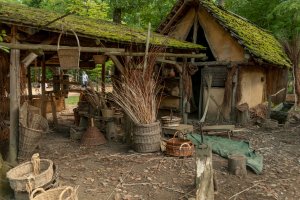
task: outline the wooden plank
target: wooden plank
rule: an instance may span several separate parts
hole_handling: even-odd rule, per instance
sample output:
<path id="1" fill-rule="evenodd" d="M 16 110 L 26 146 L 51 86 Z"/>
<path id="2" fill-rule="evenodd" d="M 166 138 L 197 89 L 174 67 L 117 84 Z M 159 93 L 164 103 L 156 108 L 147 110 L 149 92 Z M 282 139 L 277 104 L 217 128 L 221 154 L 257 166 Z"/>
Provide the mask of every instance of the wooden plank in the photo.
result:
<path id="1" fill-rule="evenodd" d="M 204 126 L 202 127 L 202 131 L 233 131 L 235 127 L 235 125 L 214 125 L 212 126 Z"/>
<path id="2" fill-rule="evenodd" d="M 10 128 L 9 149 L 9 154 L 8 159 L 10 163 L 16 163 L 17 161 L 18 140 L 19 130 L 19 118 L 20 96 L 20 81 L 19 77 L 20 75 L 20 50 L 14 49 L 15 50 L 11 50 L 10 61 Z M 18 42 L 16 37 L 17 33 L 17 29 L 16 26 L 13 26 L 11 31 L 12 35 L 12 43 L 17 44 Z"/>
<path id="3" fill-rule="evenodd" d="M 46 69 L 45 60 L 45 56 L 44 54 L 43 59 L 41 63 L 42 67 L 42 80 L 41 82 L 42 96 L 41 111 L 41 115 L 46 118 L 46 102 L 47 104 L 46 95 L 45 83 L 46 77 Z"/>
<path id="4" fill-rule="evenodd" d="M 124 72 L 124 67 L 117 57 L 113 55 L 109 56 L 111 60 L 112 60 L 119 71 L 123 74 Z"/>
<path id="5" fill-rule="evenodd" d="M 31 68 L 29 65 L 27 68 L 27 74 L 28 88 L 28 95 L 30 102 L 32 99 L 32 89 L 31 74 Z"/>

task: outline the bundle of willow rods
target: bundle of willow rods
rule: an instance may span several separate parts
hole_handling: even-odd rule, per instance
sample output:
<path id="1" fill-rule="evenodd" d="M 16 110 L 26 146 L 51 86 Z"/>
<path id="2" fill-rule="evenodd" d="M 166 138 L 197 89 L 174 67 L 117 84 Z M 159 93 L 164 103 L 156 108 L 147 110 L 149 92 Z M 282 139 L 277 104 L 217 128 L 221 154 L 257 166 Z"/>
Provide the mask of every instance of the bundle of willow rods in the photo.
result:
<path id="1" fill-rule="evenodd" d="M 101 108 L 105 108 L 107 107 L 105 101 L 104 96 L 97 92 L 93 89 L 89 89 L 89 88 L 84 91 L 84 93 L 85 99 L 91 104 L 93 108 L 97 109 Z"/>
<path id="2" fill-rule="evenodd" d="M 146 68 L 143 68 L 145 60 L 138 62 L 131 61 L 125 68 L 124 72 L 120 78 L 115 80 L 113 84 L 114 90 L 110 98 L 114 102 L 123 109 L 125 113 L 129 116 L 134 123 L 139 124 L 150 124 L 155 122 L 159 106 L 160 100 L 160 91 L 161 87 L 159 83 L 158 74 L 159 73 L 155 73 L 155 67 L 156 57 L 155 53 L 161 52 L 161 49 L 156 48 L 152 48 L 150 56 L 148 58 Z"/>

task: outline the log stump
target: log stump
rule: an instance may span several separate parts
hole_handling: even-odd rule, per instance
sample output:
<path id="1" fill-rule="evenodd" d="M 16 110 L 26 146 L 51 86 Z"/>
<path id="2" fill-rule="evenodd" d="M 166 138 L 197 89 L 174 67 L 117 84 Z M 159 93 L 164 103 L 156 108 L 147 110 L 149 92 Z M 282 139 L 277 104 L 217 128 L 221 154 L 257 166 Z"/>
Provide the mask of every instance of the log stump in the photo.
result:
<path id="1" fill-rule="evenodd" d="M 244 155 L 236 154 L 237 155 L 232 155 L 228 157 L 228 169 L 229 173 L 230 173 L 234 175 L 245 177 L 247 175 L 246 162 L 246 157 Z"/>

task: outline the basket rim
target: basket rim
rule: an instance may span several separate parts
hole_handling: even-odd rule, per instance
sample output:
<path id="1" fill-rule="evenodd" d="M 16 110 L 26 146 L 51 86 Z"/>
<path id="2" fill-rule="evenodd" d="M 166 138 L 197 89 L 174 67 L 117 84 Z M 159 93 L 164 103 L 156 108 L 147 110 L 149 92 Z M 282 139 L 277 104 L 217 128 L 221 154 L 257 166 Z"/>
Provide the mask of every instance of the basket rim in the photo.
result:
<path id="1" fill-rule="evenodd" d="M 152 123 L 146 124 L 138 124 L 134 122 L 134 125 L 137 127 L 151 127 L 156 125 L 160 125 L 160 121 L 157 121 Z"/>
<path id="2" fill-rule="evenodd" d="M 7 178 L 10 180 L 19 180 L 19 181 L 23 180 L 27 180 L 27 178 L 12 177 L 12 174 L 17 170 L 24 167 L 26 165 L 31 164 L 31 165 L 33 164 L 29 161 L 26 162 L 21 164 L 9 170 L 6 174 Z M 41 173 L 37 176 L 44 175 L 46 174 L 48 170 L 52 168 L 53 171 L 53 161 L 48 159 L 40 159 L 40 162 L 47 162 L 49 163 L 49 167 Z"/>

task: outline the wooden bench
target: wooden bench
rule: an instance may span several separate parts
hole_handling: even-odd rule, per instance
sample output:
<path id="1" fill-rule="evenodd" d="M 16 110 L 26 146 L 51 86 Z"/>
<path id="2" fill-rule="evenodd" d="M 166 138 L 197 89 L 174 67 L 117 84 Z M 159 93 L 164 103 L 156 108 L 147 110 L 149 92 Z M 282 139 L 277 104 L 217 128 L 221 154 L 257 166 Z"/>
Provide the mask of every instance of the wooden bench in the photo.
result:
<path id="1" fill-rule="evenodd" d="M 208 135 L 212 135 L 224 132 L 226 132 L 228 135 L 229 140 L 231 135 L 232 135 L 235 128 L 235 125 L 215 125 L 211 126 L 203 126 L 201 129 L 203 133 L 207 133 Z"/>

